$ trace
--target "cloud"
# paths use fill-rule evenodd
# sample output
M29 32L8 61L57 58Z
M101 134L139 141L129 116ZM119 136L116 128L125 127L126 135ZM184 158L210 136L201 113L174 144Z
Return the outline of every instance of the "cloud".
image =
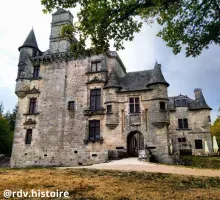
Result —
M141 32L135 35L135 39L131 42L125 42L125 50L118 52L128 71L135 71L149 69L153 68L156 60L162 64L162 70L166 79L170 83L170 87L168 88L169 96L177 95L181 93L194 98L194 88L202 88L204 95L209 106L213 108L212 115L212 121L216 118L218 107L220 107L220 86L219 82L220 66L220 55L219 57L220 47L215 45L211 45L209 50L205 50L198 58L186 58L184 52L177 55L174 55L171 48L167 47L164 41L156 35L160 27L154 24L152 27L145 25L141 31ZM34 28L35 33L39 48L43 51L47 50L49 46L51 15L49 14L46 15L42 13L42 7L39 0L21 0L17 1L13 1L13 6L11 5L11 1L4 1L4 8L10 8L10 15L7 9L2 9L0 13L1 22L0 33L0 41L1 45L0 54L0 64L1 68L0 79L0 101L4 101L5 107L12 109L16 103L17 99L16 95L14 95L15 81L17 73L17 67L19 55L18 47L22 45L32 27ZM76 17L76 9L70 9L76 19Z

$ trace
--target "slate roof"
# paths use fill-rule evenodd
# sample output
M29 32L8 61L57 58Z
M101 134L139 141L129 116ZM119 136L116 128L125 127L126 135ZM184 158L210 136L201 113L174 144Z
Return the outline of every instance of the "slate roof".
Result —
M158 64L156 61L154 69L149 82L148 85L154 84L157 83L161 83L166 85L169 86L169 85L164 78L161 70L161 64Z
M114 69L113 69L110 74L109 77L108 81L104 88L120 88L121 90L122 87L119 81L119 79L117 75L117 74Z
M39 50L38 47L38 46L35 35L34 30L32 29L26 39L24 43L20 48L19 46L19 50L23 47L31 47Z
M64 8L60 8L52 15L58 15L64 13L68 13L70 12L63 9Z
M121 88L119 91L119 92L136 91L152 89L149 86L153 84L165 84L166 86L170 86L169 85L165 80L161 71L161 65L157 64L157 61L154 68L154 69L127 73L121 78L118 77L116 72L114 71L111 72L107 83L106 82L105 88L111 88L109 87L117 88Z
M182 99L187 99L187 106L189 110L194 110L207 109L212 110L212 108L210 108L207 104L203 95L202 91L200 89L200 92L198 98L194 100L190 98L186 95L182 95L180 94L179 96L169 97L169 100L168 107L170 111L174 111L176 110L175 101L175 100Z

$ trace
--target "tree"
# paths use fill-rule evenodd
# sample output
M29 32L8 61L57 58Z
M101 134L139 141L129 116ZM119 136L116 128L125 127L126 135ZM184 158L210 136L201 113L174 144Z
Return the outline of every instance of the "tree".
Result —
M220 117L219 115L211 127L211 132L213 136L216 136L217 141L219 145L220 148Z
M0 116L4 115L3 114L4 109L3 104L1 101L0 106Z
M18 108L17 104L14 109L13 108L12 112L9 111L8 110L4 116L4 118L8 121L10 128L11 132L14 132L15 126L16 116Z
M13 135L11 131L10 132L10 127L6 119L2 116L0 116L0 154L5 154L10 155L11 153L12 145Z
M78 14L78 21L72 26L69 25L64 27L62 32L63 36L72 38L72 34L79 34L79 43L72 43L72 51L81 55L88 55L106 52L109 48L109 44L110 40L114 40L114 46L117 50L124 49L123 41L133 40L134 34L140 31L144 21L149 24L150 24L156 21L161 27L161 29L157 35L163 39L169 47L173 49L174 54L178 54L184 46L186 52L186 56L198 56L204 48L208 48L211 43L220 44L220 0L119 0L65 0L41 0L42 5L45 7L44 12L50 12L55 8L73 8L79 5L80 6L80 10ZM85 41L89 38L91 41L91 49L85 49ZM141 17L141 21L136 18L137 16Z

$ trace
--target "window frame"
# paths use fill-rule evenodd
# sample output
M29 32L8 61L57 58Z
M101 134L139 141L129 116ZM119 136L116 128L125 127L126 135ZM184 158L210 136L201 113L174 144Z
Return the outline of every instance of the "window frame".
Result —
M140 98L138 97L130 97L129 100L129 112L132 113L140 113Z
M99 88L95 89L91 89L90 92L90 110L94 111L101 110L101 89Z
M34 66L33 75L34 80L35 79L39 78L40 69L40 65L36 65L38 66Z
M178 142L181 143L185 143L186 142L186 138L184 137L180 137L182 138L178 138Z
M93 61L92 60L91 65L90 71L93 72L100 72L101 70L101 61ZM100 64L100 69L98 69L98 64ZM95 70L93 70L93 65L95 65Z
M188 120L188 118L184 118L182 119L178 119L178 129L184 130L185 128L186 130L189 129Z
M37 98L30 98L29 103L29 114L36 114L37 100Z
M75 101L69 101L68 104L68 110L73 111L75 110ZM73 105L72 106L72 104L73 104Z
M203 149L203 143L202 139L195 139L194 142L195 140L195 149ZM198 143L200 144L196 143L197 142L200 141L200 143ZM201 146L198 147L198 145L201 145Z
M27 129L26 133L25 144L27 145L31 145L32 141L32 135L33 129Z
M160 107L160 111L166 111L166 103L164 102L159 102Z
M100 135L100 120L90 120L89 123L89 132L88 139L91 140L99 140L101 138Z
M106 113L108 114L112 114L113 113L112 110L112 105L107 105L106 108Z

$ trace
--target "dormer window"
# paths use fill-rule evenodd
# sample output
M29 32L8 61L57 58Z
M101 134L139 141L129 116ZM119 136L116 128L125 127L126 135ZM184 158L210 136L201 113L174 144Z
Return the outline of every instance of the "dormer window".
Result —
M175 100L175 106L178 107L186 107L187 105L187 99L177 99L179 100Z
M101 71L101 61L93 61L95 62L91 62L91 72L96 72Z

